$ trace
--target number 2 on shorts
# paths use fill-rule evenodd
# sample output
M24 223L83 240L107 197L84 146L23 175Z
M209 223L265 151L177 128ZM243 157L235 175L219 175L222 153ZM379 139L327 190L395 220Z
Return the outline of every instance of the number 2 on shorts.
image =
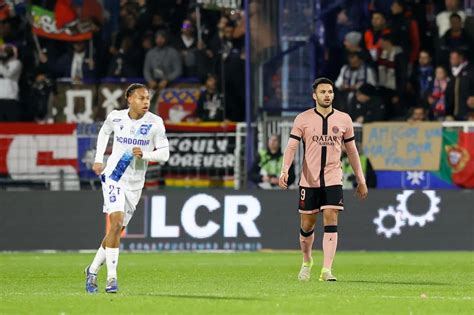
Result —
M109 195L111 195L113 193L115 188L117 188L117 195L121 194L120 193L120 187L116 187L113 185L109 185L109 190L110 188Z

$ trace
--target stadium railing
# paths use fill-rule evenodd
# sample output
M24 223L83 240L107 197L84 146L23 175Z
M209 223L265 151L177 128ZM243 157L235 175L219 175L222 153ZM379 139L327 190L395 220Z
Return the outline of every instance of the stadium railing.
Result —
M283 151L287 144L293 123L293 117L272 117L266 119L258 124L258 149L263 149L266 147L267 139L274 134L280 136L282 151ZM244 161L245 153L241 151L236 151L236 161L243 161L240 165L236 165L235 174L237 175L235 181L235 188L238 189L247 187L246 169L248 171L247 161ZM457 129L464 132L474 132L474 122L460 121L447 121L442 123L443 129ZM297 175L301 172L301 168L303 157L302 143L299 150L297 150L294 161L295 167L295 171ZM357 144L362 144L363 129L363 125L358 123L354 123L354 131ZM245 124L238 125L236 136L237 136L236 143L245 143L244 137L246 128Z

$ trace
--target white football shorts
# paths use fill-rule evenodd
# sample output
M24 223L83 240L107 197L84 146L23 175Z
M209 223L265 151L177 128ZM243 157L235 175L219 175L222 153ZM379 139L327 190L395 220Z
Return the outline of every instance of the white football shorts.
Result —
M142 190L128 190L120 184L109 178L103 175L101 175L102 190L104 199L103 212L108 214L119 211L124 213L124 217L123 226L127 226L133 216L142 193Z

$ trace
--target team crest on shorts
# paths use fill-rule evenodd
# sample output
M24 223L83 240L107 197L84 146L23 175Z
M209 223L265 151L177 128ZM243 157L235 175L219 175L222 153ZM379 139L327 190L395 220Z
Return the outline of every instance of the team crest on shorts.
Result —
M338 132L339 134L339 128L337 126L333 126L332 129L333 133L337 134Z
M152 126L152 124L143 124L141 125L139 130L140 134L144 136L147 135Z
M116 200L116 196L110 196L109 198L110 202L115 202Z

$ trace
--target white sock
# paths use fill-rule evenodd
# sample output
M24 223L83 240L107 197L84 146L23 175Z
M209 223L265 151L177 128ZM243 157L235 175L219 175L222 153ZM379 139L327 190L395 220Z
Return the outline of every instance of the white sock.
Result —
M105 262L106 258L105 250L101 245L97 251L92 263L89 268L90 272L93 273L97 274L102 264Z
M119 248L112 248L106 247L105 252L106 256L107 274L107 279L117 278L117 269L119 254Z

